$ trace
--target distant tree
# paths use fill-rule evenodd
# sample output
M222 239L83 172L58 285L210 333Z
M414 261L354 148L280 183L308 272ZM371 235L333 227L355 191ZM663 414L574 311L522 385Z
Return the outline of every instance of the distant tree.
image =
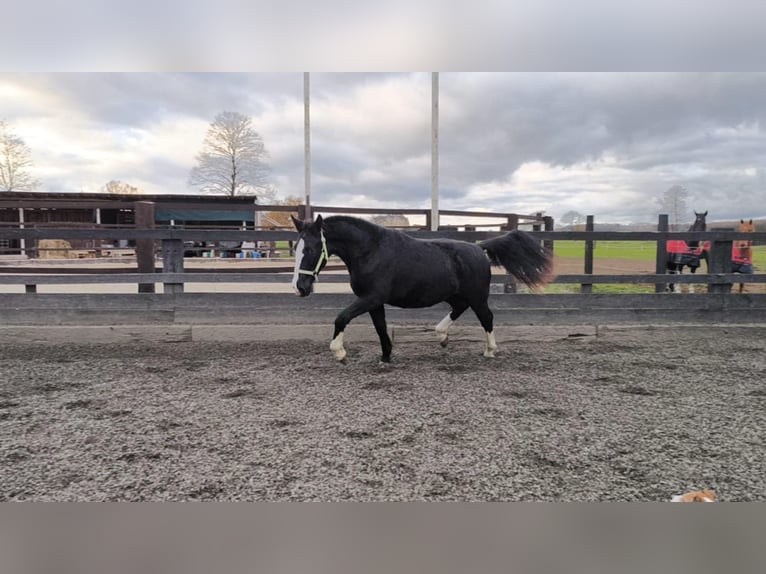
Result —
M387 215L376 215L371 218L372 222L385 227L410 227L410 222L406 216L399 214L389 214Z
M0 121L0 191L32 191L40 185L39 181L31 176L27 169L33 165L30 149L22 139L15 135L6 122Z
M124 195L132 195L141 194L142 190L127 183L117 180L111 180L103 186L102 190L106 193Z
M674 185L666 190L662 196L657 199L662 213L667 213L669 217L669 221L672 230L678 230L680 221L686 216L687 210L687 205L686 201L689 196L688 191L682 185Z
M263 225L267 227L269 226L286 227L293 228L293 224L290 218L290 215L298 216L298 211L297 208L294 212L278 211L270 211L265 214ZM298 206L303 204L303 199L293 196L289 196L284 200L275 202L277 205Z
M240 113L225 111L218 114L210 126L203 143L203 149L196 157L197 164L191 171L189 181L190 185L198 187L202 193L224 194L233 197L239 195L257 195L259 203L266 203L274 198L274 190L266 184L270 169L268 163L269 156L261 136L252 126L251 118Z
M586 217L578 211L570 210L563 214L561 218L561 224L573 226L582 223L586 221Z

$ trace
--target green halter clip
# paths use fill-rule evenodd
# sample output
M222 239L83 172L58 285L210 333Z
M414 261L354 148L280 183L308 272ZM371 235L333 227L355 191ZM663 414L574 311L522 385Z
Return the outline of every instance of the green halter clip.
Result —
M318 275L323 263L327 262L329 258L325 237L322 231L320 233L322 249L321 254L317 262L314 270L312 271L304 269L299 269L298 272L299 274L312 275L315 279Z

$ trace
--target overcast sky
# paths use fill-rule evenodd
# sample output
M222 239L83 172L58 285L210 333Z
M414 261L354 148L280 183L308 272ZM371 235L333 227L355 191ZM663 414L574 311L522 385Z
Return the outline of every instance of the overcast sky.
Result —
M597 222L654 222L660 210L655 199L674 184L684 186L689 192L689 221L693 210L708 210L710 220L766 216L766 74L744 73L593 73L440 73L440 208L532 213L541 210L557 219L568 210L595 215ZM38 74L0 74L0 115L32 150L35 174L42 182L41 191L98 191L111 179L121 180L151 193L194 193L186 182L209 125L218 112L226 110L250 115L271 156L272 180L280 198L304 194L303 73L195 74L145 73L121 74ZM428 208L431 196L431 73L311 74L312 203L318 205Z

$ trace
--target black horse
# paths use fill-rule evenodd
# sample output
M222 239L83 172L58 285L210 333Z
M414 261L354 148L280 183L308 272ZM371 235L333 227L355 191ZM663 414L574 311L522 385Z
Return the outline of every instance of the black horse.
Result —
M670 274L681 274L685 265L689 268L690 273L694 274L701 264L702 259L708 264L708 251L704 245L701 249L698 241L692 241L686 242L679 240L672 240L667 242L666 250L667 248L666 271ZM695 222L689 227L688 231L706 231L706 216L708 212L698 213L695 210ZM674 283L668 284L667 290L674 293L680 292ZM694 285L689 283L689 292L694 294Z
M493 357L497 347L493 334L493 315L488 306L491 269L489 264L501 265L512 275L529 286L543 285L550 274L552 265L550 253L528 234L517 230L477 244L447 239L415 239L400 231L385 228L361 219L345 216L334 216L324 219L319 215L314 222L292 219L299 234L295 252L296 259L293 287L300 296L310 296L314 281L331 255L337 255L347 265L352 289L357 299L337 316L330 349L340 362L346 357L343 341L344 329L352 319L364 313L369 313L381 343L383 363L391 362L392 343L387 333L384 304L405 308L422 308L446 301L453 310L435 327L442 346L447 344L449 326L469 307L474 311L486 333L485 356Z

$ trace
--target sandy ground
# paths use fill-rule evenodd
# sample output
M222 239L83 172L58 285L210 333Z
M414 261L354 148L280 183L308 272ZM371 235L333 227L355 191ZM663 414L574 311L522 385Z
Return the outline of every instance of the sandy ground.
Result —
M455 340L444 350L436 343L401 343L395 346L393 367L380 370L376 343L347 341L350 362L337 365L324 342L288 341L242 344L202 343L51 345L13 344L0 347L0 500L13 500L259 500L326 501L349 500L617 500L663 501L691 489L711 488L725 501L766 500L766 352L766 327L609 329L594 336L569 335L540 341L521 337L503 340L496 360L481 357L481 343Z

